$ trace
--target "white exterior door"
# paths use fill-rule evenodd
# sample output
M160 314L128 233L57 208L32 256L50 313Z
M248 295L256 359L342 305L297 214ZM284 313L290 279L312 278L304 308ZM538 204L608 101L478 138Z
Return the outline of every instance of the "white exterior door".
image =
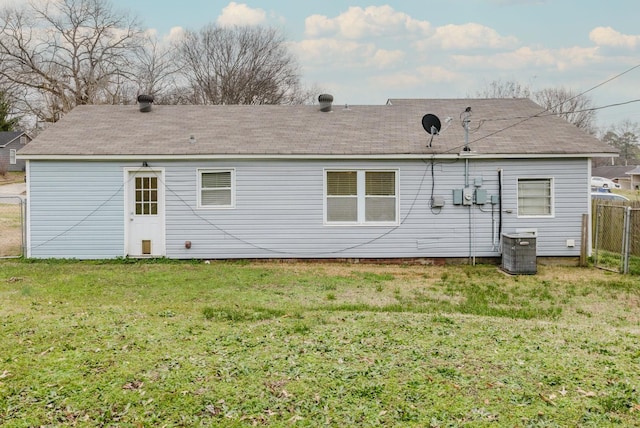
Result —
M126 233L127 255L133 257L155 257L165 255L164 222L164 195L163 174L161 170L147 170L143 171L128 171L126 215Z

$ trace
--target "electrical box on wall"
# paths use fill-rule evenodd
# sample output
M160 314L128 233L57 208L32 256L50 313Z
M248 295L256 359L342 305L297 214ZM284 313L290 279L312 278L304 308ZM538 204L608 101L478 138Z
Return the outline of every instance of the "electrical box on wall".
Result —
M462 188L463 196L463 205L471 205L473 201L473 190L470 188L464 188L463 190Z
M456 205L462 205L463 193L462 189L453 189L453 204Z
M434 208L440 208L444 206L445 204L444 198L441 196L433 196L431 200L431 207Z
M479 205L483 205L486 204L487 200L487 191L483 189L476 189L475 192L475 203Z

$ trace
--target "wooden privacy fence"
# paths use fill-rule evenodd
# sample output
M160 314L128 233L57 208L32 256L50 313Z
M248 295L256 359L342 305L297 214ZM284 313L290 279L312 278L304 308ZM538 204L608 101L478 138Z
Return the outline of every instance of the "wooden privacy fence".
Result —
M25 239L25 220L26 204L23 198L19 196L0 196L0 258L15 257L19 257L24 255Z
M594 255L594 264L598 267L618 271L622 273L630 273L630 266L640 265L640 203L624 203L605 201L594 201L593 208L593 226L592 231Z

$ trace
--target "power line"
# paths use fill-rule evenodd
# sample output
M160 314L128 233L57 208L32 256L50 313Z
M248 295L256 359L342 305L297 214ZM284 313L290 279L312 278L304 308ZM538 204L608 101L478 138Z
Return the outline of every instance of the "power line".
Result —
M561 105L596 89L636 69L640 68L640 63L634 66L578 94L568 99L562 101L545 109L540 112L530 116L524 117L517 122L469 142L468 144L472 144L495 135L517 126L527 121L537 117L543 117L543 115ZM466 145L460 145L449 150L444 153L452 152ZM634 102L640 101L640 100L632 100L632 101L620 103L620 105L628 104ZM601 107L593 108L596 109L606 108L610 106ZM552 112L547 115L558 115Z
M573 110L560 113L548 112L542 114L536 115L539 117L555 116L559 114L564 114L579 113L584 112L601 110L614 107L640 102L640 98L622 102L582 109ZM536 116L512 116L514 117L495 118L487 119L481 119L479 122L483 123L488 122L504 121L520 119L528 119Z

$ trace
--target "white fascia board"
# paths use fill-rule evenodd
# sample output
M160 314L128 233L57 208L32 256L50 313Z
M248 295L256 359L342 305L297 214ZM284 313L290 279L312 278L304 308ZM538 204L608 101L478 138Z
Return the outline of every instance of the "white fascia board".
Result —
M17 154L17 159L28 160L85 161L137 161L160 160L227 160L231 159L246 160L271 160L275 159L290 160L309 160L328 159L343 160L347 159L380 160L448 159L546 159L569 158L618 157L618 154L604 153L549 154L542 153L520 154L492 154L471 152L463 153L423 154L393 154L341 155L319 154L315 155L299 154L247 154L165 155L150 154L146 155L25 155Z

